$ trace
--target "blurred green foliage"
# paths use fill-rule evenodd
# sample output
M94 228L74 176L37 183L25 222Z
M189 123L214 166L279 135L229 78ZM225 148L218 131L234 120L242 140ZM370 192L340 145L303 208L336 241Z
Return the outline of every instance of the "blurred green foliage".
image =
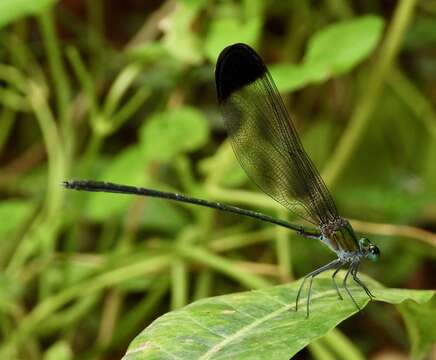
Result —
M67 192L58 184L68 178L87 178L157 188L261 210L280 217L291 216L253 186L239 166L227 141L215 96L213 68L217 55L228 43L245 42L255 47L269 65L307 150L326 180L343 215L355 220L355 229L368 235L382 249L381 263L362 266L363 270L387 286L424 289L434 287L436 210L436 128L435 100L436 66L435 40L436 5L435 1L361 2L332 1L222 0L115 1L91 0L61 1L0 1L0 133L1 169L0 238L2 242L0 290L1 358L50 359L120 358L135 335L159 316L201 298L292 281L333 258L327 248L270 226L204 209L152 199L110 195ZM297 355L302 358L350 357L357 350L366 358L394 351L421 357L431 346L415 336L413 327L429 328L425 322L412 324L406 320L410 344L398 315L372 303L363 315L344 322L336 333L325 337Z

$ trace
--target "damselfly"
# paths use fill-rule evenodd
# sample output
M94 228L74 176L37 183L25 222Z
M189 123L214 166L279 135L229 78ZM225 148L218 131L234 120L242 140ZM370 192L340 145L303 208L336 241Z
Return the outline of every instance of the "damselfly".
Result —
M217 95L232 147L239 162L249 177L260 189L289 210L315 226L309 227L293 224L261 213L224 204L190 197L185 195L143 188L96 181L64 181L65 188L88 191L119 193L156 197L199 205L254 218L282 226L295 231L303 237L320 240L336 253L336 259L306 275L300 285L295 302L295 308L297 312L301 291L306 280L310 278L306 307L306 316L308 316L313 278L324 271L333 270L332 281L340 299L343 299L334 277L342 267L347 266L347 271L343 280L343 286L349 296L359 310L358 305L347 286L347 280L351 274L355 282L362 287L369 297L374 297L367 287L359 278L357 274L361 260L365 258L376 262L380 255L379 249L366 238L358 238L349 222L340 216L333 200L326 186L314 165L304 150L294 125L287 111L269 72L259 55L246 44L234 44L224 49L218 59L215 72Z

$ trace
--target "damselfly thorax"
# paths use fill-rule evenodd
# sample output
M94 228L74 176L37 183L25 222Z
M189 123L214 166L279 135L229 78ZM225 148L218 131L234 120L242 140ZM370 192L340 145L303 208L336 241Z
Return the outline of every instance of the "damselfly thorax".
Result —
M338 257L344 260L357 257L361 252L358 239L351 225L346 219L338 218L333 221L320 225L321 235L320 240L328 246L332 250L337 253Z

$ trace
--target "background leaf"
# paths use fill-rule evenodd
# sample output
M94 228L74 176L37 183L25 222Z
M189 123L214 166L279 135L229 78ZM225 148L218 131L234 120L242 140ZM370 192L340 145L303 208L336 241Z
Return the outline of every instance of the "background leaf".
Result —
M145 158L166 162L176 155L197 150L207 142L209 135L209 128L206 120L203 114L194 108L190 107L180 107L182 108L172 109L156 114L150 118L148 122L144 124L140 131L141 147L144 154Z
M383 26L383 22L379 17L373 16L366 16L334 24L327 27L317 33L310 39L304 61L305 66L321 66L325 72L326 76L339 75L348 71L359 62L368 56L374 49L380 38Z
M423 359L428 353L431 347L436 344L436 328L434 325L434 320L436 317L436 302L434 298L432 301L426 304L406 303L399 306L400 311L405 321L411 343L411 351L412 359Z
M230 18L218 19L212 22L208 35L205 42L205 53L211 62L215 62L219 54L223 48L237 42L241 42L254 45L256 41L259 32L261 21L259 18L253 17L255 18L250 18L243 22L235 18Z
M175 5L173 12L163 21L164 33L163 43L166 49L175 57L184 62L193 64L197 63L201 60L200 45L198 36L192 29L194 20L200 9L201 2L191 2L185 1Z
M255 47L260 34L263 21L264 2L260 0L252 0L248 2L243 2L242 6L237 6L230 2L223 2L217 7L216 12L208 28L207 34L204 41L204 50L206 55L211 62L215 63L219 54L223 48L232 44L240 42L248 44Z
M297 89L309 83L315 83L324 81L333 76L341 75L349 71L370 54L374 50L382 35L383 20L376 16L364 16L362 17L336 23L326 27L318 32L310 39L306 53L302 62L300 65L288 64L278 64L271 66L271 74L276 82L277 88L281 91L289 91Z

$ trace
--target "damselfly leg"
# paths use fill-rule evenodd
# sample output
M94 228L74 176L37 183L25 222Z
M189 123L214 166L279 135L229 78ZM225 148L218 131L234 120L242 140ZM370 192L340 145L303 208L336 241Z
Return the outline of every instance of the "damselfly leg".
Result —
M350 291L347 286L347 281L348 277L355 267L355 265L353 262L348 269L346 274L343 280L343 286L345 289L347 293L359 311L361 310L361 309L352 295Z
M339 259L337 259L317 269L305 276L298 290L296 298L295 310L298 311L298 304L302 289L306 280L306 279L310 278L310 282L308 292L306 308L307 307L306 313L306 317L308 317L309 316L310 304L311 293L313 278L323 272L332 269L336 269L341 266L342 266L343 262Z
M336 281L335 277L337 273L338 273L341 268L341 266L338 266L336 270L333 272L332 276L332 280L335 288L337 292L338 296L340 300L343 300L343 298L339 290L339 288L336 282Z
M353 270L352 273L353 278L355 282L363 288L370 299L374 298L374 296L363 282L359 279L357 275L359 264L360 263L358 263Z

